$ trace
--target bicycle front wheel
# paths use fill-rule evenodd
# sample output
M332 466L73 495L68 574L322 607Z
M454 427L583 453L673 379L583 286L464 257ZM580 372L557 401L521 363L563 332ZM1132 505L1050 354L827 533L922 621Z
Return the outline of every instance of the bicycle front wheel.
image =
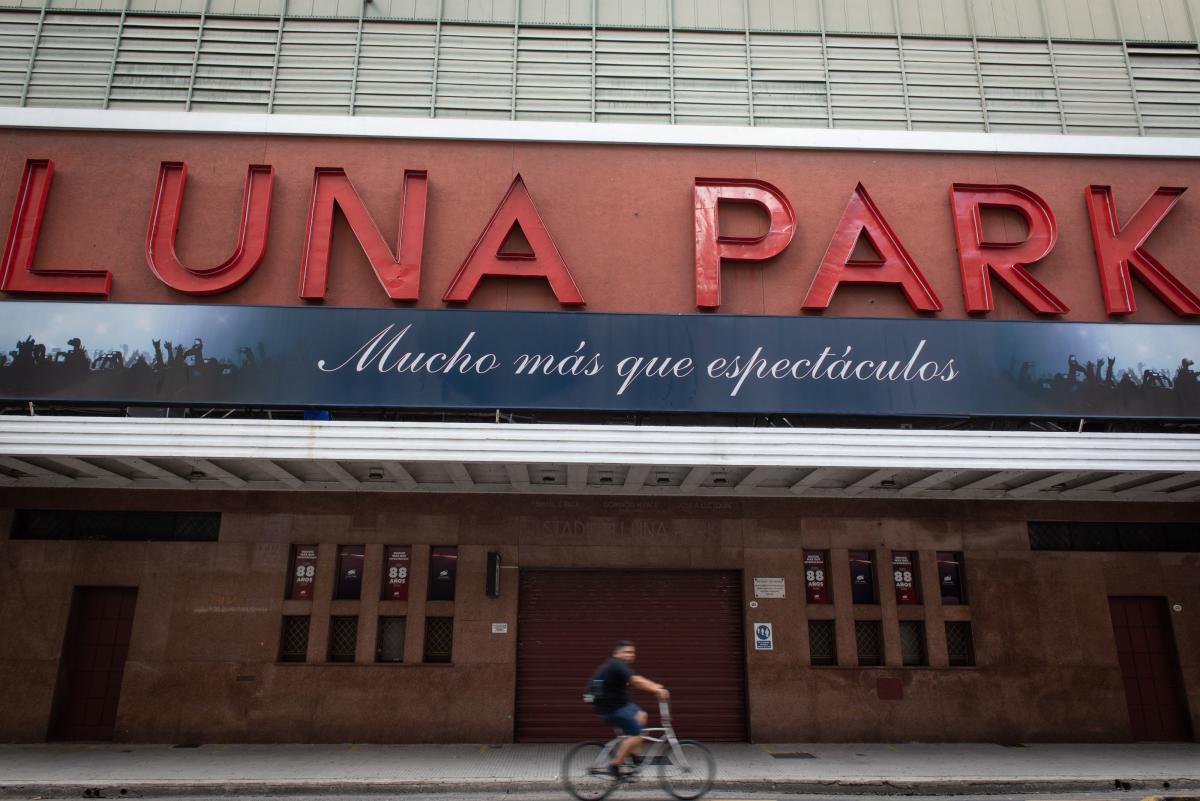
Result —
M698 742L687 740L679 741L678 750L669 747L661 756L660 769L660 780L663 787L671 796L682 801L691 801L698 798L710 790L714 782L716 770L715 760L707 747Z
M605 744L598 742L584 742L574 746L567 752L562 763L561 778L564 788L579 801L601 801L609 795L618 783L609 772L605 751Z

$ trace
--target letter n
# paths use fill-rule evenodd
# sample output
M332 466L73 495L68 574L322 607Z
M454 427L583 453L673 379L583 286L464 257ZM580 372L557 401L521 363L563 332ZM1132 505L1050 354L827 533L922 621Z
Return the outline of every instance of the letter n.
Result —
M951 199L966 310L972 313L989 312L994 309L990 278L995 277L1032 310L1040 314L1063 314L1069 308L1027 271L1026 266L1042 259L1053 249L1057 234L1055 218L1045 200L1023 187L1008 185L952 184ZM1012 209L1021 215L1028 225L1029 236L1022 242L989 242L984 239L981 210L984 206Z
M835 230L826 253L802 304L805 309L824 309L828 307L836 290L841 283L862 284L898 284L913 309L926 312L939 311L943 308L934 291L872 200L860 182L856 187ZM860 237L864 234L881 258L870 260L853 260L852 255Z
M696 304L699 308L716 309L721 305L721 263L726 260L743 262L764 261L777 255L787 247L795 233L796 216L789 200L778 188L764 181L745 179L739 180L696 178L694 184L694 223ZM719 205L721 201L756 205L767 213L769 218L767 230L757 237L721 236L719 228Z
M1146 286L1179 316L1200 316L1200 298L1152 256L1145 248L1146 241L1179 200L1186 187L1159 187L1123 227L1119 227L1112 189L1108 186L1089 185L1085 191L1104 300L1108 314L1128 314L1137 310L1130 274L1136 274Z
M319 300L325 298L332 240L332 230L335 204L339 207L388 297L393 300L414 301L418 299L427 201L428 181L426 171L405 171L396 254L391 250L343 169L339 168L316 168L314 175L301 267L300 297L307 300Z
M548 282L559 303L568 306L583 305L585 301L573 279L565 262L536 208L522 178L518 174L476 243L472 248L443 296L443 302L467 303L484 276L526 277L543 278ZM532 248L532 253L502 253L503 244L515 227L519 229Z
M232 255L219 265L205 269L187 267L177 257L175 246L187 173L186 164L179 162L162 162L160 169L146 239L146 258L151 271L165 284L182 293L194 295L213 295L232 289L247 280L260 264L266 249L273 181L273 167L268 165L252 165L248 167L236 241Z
M33 263L39 234L54 170L52 160L31 160L26 162L22 175L6 244L0 266L0 290L10 293L32 293L83 295L108 297L112 278L109 271L66 269L49 270L34 268Z

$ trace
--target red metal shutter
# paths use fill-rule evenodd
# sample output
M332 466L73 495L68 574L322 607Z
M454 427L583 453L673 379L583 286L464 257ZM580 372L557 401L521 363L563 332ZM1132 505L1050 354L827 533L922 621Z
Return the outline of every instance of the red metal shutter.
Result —
M612 737L612 731L580 697L596 667L611 655L614 642L620 639L634 640L638 648L634 671L666 686L672 693L671 707L678 736L706 741L745 741L747 737L741 579L739 572L692 571L682 572L625 571L521 571L520 582L515 740L519 742L559 742ZM630 698L651 714L651 726L658 725L657 703L650 695L634 689Z

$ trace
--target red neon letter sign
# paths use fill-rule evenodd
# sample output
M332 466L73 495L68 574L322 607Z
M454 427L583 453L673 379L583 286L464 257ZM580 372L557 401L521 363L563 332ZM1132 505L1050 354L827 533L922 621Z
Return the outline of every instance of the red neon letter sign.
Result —
M1180 199L1187 187L1159 187L1123 227L1119 227L1112 190L1109 186L1089 185L1085 193L1091 224L1102 289L1108 314L1126 314L1137 311L1131 277L1132 272L1179 316L1200 316L1200 298L1144 249L1147 239Z
M764 181L697 178L694 184L694 213L696 306L715 310L721 304L721 282L720 265L722 260L750 262L767 260L783 251L794 237L796 217L790 202L779 189ZM756 237L721 236L719 230L718 206L721 201L747 203L759 206L769 215L769 225L766 232Z
M394 255L343 169L339 168L316 168L314 175L301 267L300 297L306 300L319 300L325 297L331 246L334 204L341 209L356 239L366 255L377 277L390 299L412 301L418 300L428 185L426 171L405 171L396 254Z
M108 296L111 285L111 274L107 271L77 270L41 270L33 267L34 256L54 169L52 160L31 160L26 162L20 183L8 236L0 268L0 290L11 293L42 293Z
M996 185L952 184L951 196L966 310L973 313L991 311L994 307L990 278L992 273L1029 308L1040 314L1060 314L1069 309L1044 286L1030 275L1024 267L1045 257L1052 249L1056 240L1056 224L1053 214L1043 199L1020 186ZM1029 228L1029 236L1024 242L1008 243L986 242L984 238L980 208L985 206L1009 208L1021 213Z
M522 179L518 174L477 241L467 256L443 297L444 302L467 303L484 276L495 276L544 278L549 284L559 303L563 305L581 305L585 302L548 230L541 218ZM519 228L531 246L533 253L501 253L503 244L514 228Z
M232 255L216 267L201 269L188 268L176 256L175 245L187 172L185 163L163 162L160 168L146 239L146 258L151 271L165 284L182 293L196 295L212 295L234 288L250 277L262 261L267 241L274 167L267 165L252 165L248 167L236 244Z
M899 284L912 308L919 311L940 311L943 307L919 269L871 199L860 182L856 187L835 230L826 253L802 304L805 309L826 309L840 283L863 284ZM869 260L853 260L852 255L859 238L864 233L881 258Z

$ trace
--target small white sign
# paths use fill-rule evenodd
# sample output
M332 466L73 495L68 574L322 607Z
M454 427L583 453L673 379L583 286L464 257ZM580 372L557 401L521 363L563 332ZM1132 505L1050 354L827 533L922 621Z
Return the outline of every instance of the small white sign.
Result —
M755 598L785 598L785 579L782 577L754 577L753 582L754 592Z
M491 623L491 634L508 634L508 625L505 621L501 623Z
M773 627L771 623L754 623L755 650L765 650L769 651L773 650Z

